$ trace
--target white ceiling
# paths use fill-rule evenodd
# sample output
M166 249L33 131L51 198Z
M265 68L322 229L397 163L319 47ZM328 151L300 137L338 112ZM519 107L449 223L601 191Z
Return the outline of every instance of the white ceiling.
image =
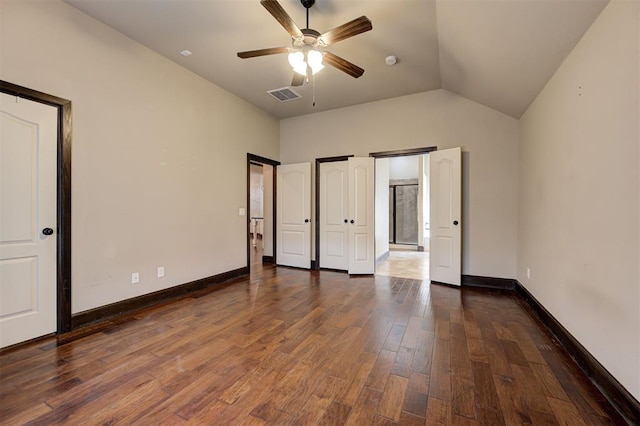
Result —
M442 88L517 118L519 118L604 7L609 0L317 0L310 12L310 27L322 33L364 14L373 22L373 30L335 44L327 49L365 69L364 75L357 79L328 66L315 77L316 107L312 106L313 84L306 84L296 89L303 98L280 104L265 91L289 86L293 74L284 54L245 59L238 58L235 52L291 45L291 37L257 0L64 0L69 4L278 118L284 118ZM305 28L305 10L299 0L278 0L300 28ZM388 67L383 59L389 54L398 55L399 63ZM179 56L179 52L186 49L194 53L188 57Z

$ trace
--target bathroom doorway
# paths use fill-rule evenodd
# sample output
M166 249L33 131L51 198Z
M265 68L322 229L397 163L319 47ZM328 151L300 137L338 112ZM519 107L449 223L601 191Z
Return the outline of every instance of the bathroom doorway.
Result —
M420 148L412 150L370 154L376 158L376 174L375 178L376 196L376 274L424 280L429 280L429 152L436 148Z

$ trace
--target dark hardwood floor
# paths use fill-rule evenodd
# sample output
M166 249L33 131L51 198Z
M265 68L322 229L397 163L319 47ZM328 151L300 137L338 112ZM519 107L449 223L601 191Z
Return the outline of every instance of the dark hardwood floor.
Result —
M553 425L593 425L624 424L604 398L540 326L514 294L439 286L416 280L376 276L350 278L347 274L259 266L246 278L66 335L44 339L0 355L0 424L24 424L230 424L421 425L425 424L506 425L536 424Z

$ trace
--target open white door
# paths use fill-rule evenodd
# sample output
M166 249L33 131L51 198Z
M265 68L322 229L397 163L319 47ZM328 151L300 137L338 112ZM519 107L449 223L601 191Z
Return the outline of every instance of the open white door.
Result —
M310 251L311 245L310 187L311 163L299 163L301 164L281 165L277 166L277 250L276 261L278 265L290 266L309 269L311 261Z
M56 201L57 108L23 99L17 102L15 97L0 93L0 347L5 347L56 331L56 241L57 205Z
M434 151L429 154L430 160L429 180L430 184L430 280L457 286L461 286L461 147L438 151Z
M337 161L319 163L320 186L320 201L319 205L320 209L319 219L320 223L319 241L320 251L319 256L320 267L341 270L349 270L348 250L349 246L348 201L348 178L349 172L348 161Z
M375 228L374 213L375 208L374 197L375 192L374 183L374 158L370 157L360 158L356 157L348 159L349 179L349 274L373 274L375 270L375 245L374 232Z

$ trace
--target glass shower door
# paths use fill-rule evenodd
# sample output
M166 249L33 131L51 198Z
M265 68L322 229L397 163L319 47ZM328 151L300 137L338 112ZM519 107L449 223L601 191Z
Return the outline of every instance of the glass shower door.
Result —
M418 203L418 185L395 185L390 187L390 243L418 245L418 221L417 217Z

